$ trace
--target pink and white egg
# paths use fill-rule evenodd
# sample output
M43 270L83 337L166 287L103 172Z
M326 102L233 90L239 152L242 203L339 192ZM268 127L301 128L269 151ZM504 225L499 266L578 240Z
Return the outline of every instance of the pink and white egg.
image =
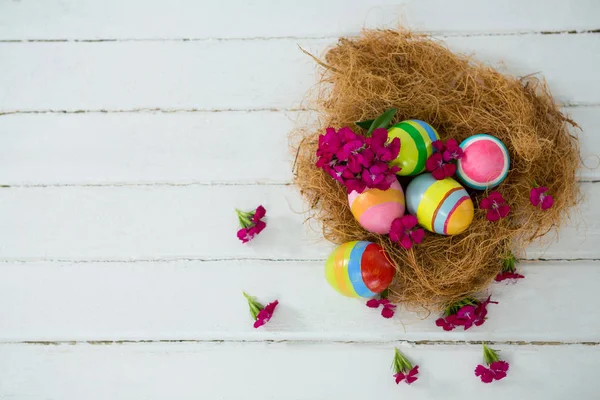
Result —
M460 145L464 153L463 157L457 162L457 168L456 175L465 185L471 188L479 190L484 190L498 186L507 176L510 166L510 157L506 146L497 138L491 135L485 134L478 134L465 139Z

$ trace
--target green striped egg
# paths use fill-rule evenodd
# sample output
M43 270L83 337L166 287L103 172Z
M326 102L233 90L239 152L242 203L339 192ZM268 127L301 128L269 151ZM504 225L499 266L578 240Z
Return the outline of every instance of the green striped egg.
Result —
M389 136L389 141L396 137L400 138L401 146L400 151L398 156L391 164L401 168L397 175L406 176L414 176L424 172L427 159L432 155L433 151L432 143L439 139L439 135L435 129L430 125L423 121L414 119L404 121L394 125L388 129Z

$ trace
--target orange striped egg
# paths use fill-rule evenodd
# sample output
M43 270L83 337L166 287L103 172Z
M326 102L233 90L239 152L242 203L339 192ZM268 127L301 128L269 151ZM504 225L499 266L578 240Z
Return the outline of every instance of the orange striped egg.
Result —
M342 295L350 297L372 297L386 289L392 281L395 273L395 269L382 247L375 243L364 241L351 241L338 246L331 254L325 263L325 273L326 279L330 286Z
M446 178L442 180L436 180L431 174L427 173L415 177L407 187L407 208L410 213L417 216L418 221L421 226L431 232L447 235L453 235L461 233L467 229L474 217L474 205L467 191L457 182L451 178Z
M361 193L354 191L348 195L349 204L353 215L363 228L371 232L379 234L387 234L394 219L403 216L405 209L405 203L404 194L402 188L395 179L389 189L384 191L377 189L367 189Z

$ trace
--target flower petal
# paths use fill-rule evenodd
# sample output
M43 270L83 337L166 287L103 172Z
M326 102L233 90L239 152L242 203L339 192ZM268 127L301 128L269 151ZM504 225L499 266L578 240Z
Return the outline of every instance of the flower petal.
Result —
M446 150L446 146L444 144L442 140L437 140L433 142L432 143L432 147L436 150L441 153L442 152L445 150Z
M554 200L552 196L548 195L546 195L543 199L541 203L541 206L542 210L546 210L552 207Z
M405 249L409 249L411 248L413 244L409 236L408 235L404 235L400 240L400 245Z
M480 208L483 209L491 209L492 205L492 204L489 198L483 198L480 202Z
M372 308L377 308L381 305L380 304L378 299L371 299L366 302L366 306Z
M438 180L442 180L446 178L447 177L443 168L437 168L431 172L434 179Z
M393 375L395 378L395 383L398 384L403 380L406 378L405 374L401 372L399 372Z
M400 218L405 229L411 229L415 227L417 225L418 221L417 217L411 214L407 214Z
M446 177L451 177L455 174L456 170L456 165L452 163L448 164L443 165L443 169Z
M385 306L382 311L381 314L384 318L388 319L393 317L394 315L394 309L391 307L389 307Z
M510 206L505 204L506 205L501 205L498 209L499 216L502 218L506 217L509 214L510 210Z
M486 215L487 220L491 222L494 222L499 220L500 218L500 214L495 210L489 210Z
M424 234L424 229L420 228L412 231L411 231L410 235L414 243L417 244L422 243L425 233Z
M500 360L501 361L496 361L491 364L490 365L490 369L497 372L500 371L504 372L508 371L509 367L509 366L508 362Z
M254 214L252 218L252 221L255 223L259 220L263 218L266 214L266 209L261 205L259 205L256 209Z

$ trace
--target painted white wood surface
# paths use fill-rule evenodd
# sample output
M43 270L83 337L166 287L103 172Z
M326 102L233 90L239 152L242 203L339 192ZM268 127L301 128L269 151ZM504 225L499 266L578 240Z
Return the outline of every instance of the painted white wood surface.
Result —
M179 41L82 43L0 43L0 60L11 60L0 64L0 112L59 110L112 110L167 109L207 110L299 108L308 89L315 83L315 62L298 49L298 44L317 54L334 43L335 39L278 39L274 40L250 40L183 42ZM527 75L543 71L559 102L569 104L598 104L600 100L600 81L588 78L595 75L599 52L588 50L600 48L600 34L559 35L477 36L447 38L448 46L457 51L477 54L480 59L496 64L504 62L515 75Z
M598 171L600 82L595 78L600 48L598 1L533 0L529 1L430 0L389 2L350 0L287 2L254 1L57 1L23 0L0 2L0 186L0 213L0 399L208 398L243 399L396 398L403 395L416 399L459 398L595 399L600 388L594 374L600 364L600 323L595 290L599 277L599 252ZM322 277L322 262L332 247L302 223L304 205L292 186L286 136L297 117L312 121L301 99L314 82L315 65L297 49L297 43L318 54L343 34L356 34L363 26L393 26L405 20L414 28L443 34L452 49L475 54L477 58L519 75L543 72L558 99L582 126L582 159L589 168L580 172L585 199L578 218L560 233L560 242L530 249L526 257L574 261L533 262L522 267L527 278L516 284L492 284L488 290L501 304L490 306L487 324L467 331L444 332L423 316L400 310L394 320L386 320L360 302L335 295ZM511 363L510 378L486 388L471 373L481 359L480 340L493 341ZM269 227L250 245L241 245L235 237L234 207L251 208L260 202L268 207ZM399 339L419 343L403 350L422 367L419 385L396 387L389 371L393 347ZM278 298L282 303L271 323L258 331L251 328L241 289L256 295L263 301ZM25 344L26 341L74 343L70 345Z
M133 113L26 114L7 115L0 118L0 184L13 186L30 185L51 185L170 184L249 184L262 183L279 184L292 182L292 156L286 134L297 125L306 126L315 122L316 117L307 112L241 111L235 112L159 113L155 112ZM598 180L600 176L600 134L600 106L588 107L569 107L564 110L582 127L583 131L573 130L580 137L583 163L588 167L581 170L581 180L586 181ZM243 164L243 168L231 168Z
M306 206L295 187L272 185L167 186L85 187L38 187L4 188L0 193L0 261L77 260L106 260L110 261L191 259L210 260L247 258L276 260L281 259L305 260L326 259L332 248L332 244L323 239L318 224L304 224ZM560 240L556 242L550 237L527 250L526 257L530 259L600 259L600 211L593 201L600 197L600 184L584 183L581 188L585 196L571 224L563 227L559 233ZM234 208L251 209L262 203L268 210L268 228L249 245L242 245L235 235L237 223Z
M392 361L394 344L251 343L151 343L147 344L52 346L17 344L0 345L0 384L7 399L124 399L247 399L335 399L342 398L361 399L375 397L382 399L408 398L417 400L432 399L497 399L560 400L569 398L595 400L600 386L597 376L597 367L600 360L600 348L596 346L516 346L494 345L510 364L508 379L485 386L473 374L476 365L482 362L481 345L439 345L399 346L414 363L420 365L418 382L410 386L394 384L390 367Z
M401 340L536 342L600 342L598 303L591 298L600 280L600 264L596 262L529 263L521 267L526 278L515 284L509 282L493 283L488 291L499 304L489 306L489 319L483 326L444 332L434 324L439 314L415 313L400 309L392 320L381 318L380 311L366 307L365 300L343 298L329 287L324 278L323 262L224 261L220 262L179 261L175 262L107 263L42 262L38 263L0 263L0 342L39 341L198 340L256 341L267 340L375 342ZM264 328L254 329L242 291L255 295L264 303L277 299L281 302L272 320Z
M298 36L302 37L355 35L364 27L394 27L401 23L427 31L468 33L477 32L536 32L540 31L593 30L599 28L597 16L600 9L598 3L593 0L564 1L560 0L514 0L506 1L453 0L451 7L446 0L403 0L393 1L371 0L316 0L275 2L267 0L250 1L238 0L209 1L187 0L136 0L132 1L23 0L0 2L0 39L9 40L38 39L142 39L267 37Z

